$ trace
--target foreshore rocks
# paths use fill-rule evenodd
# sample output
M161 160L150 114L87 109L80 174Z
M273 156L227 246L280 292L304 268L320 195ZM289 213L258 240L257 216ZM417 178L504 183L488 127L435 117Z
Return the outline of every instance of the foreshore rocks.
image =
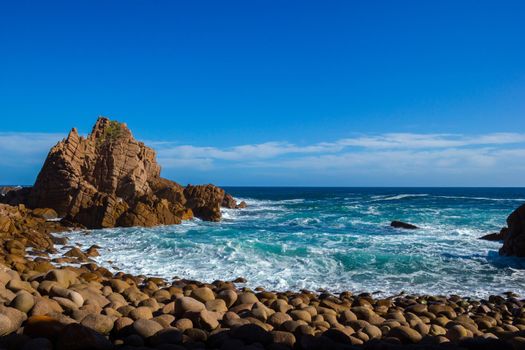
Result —
M0 348L13 349L223 349L294 349L299 350L322 349L398 349L406 346L412 349L522 349L525 342L525 301L511 294L479 300L454 296L402 295L380 298L367 293L357 295L347 292L336 294L303 290L299 292L275 292L262 289L238 288L233 282L217 281L210 283L179 279L170 281L158 278L131 275L123 272L112 273L92 262L80 262L74 266L58 266L44 255L30 257L25 254L25 246L19 240L6 240L2 246L18 257L17 261L6 261L0 268ZM77 251L87 254L87 250L76 247Z
M55 211L49 208L32 210L28 209L22 204L15 206L4 204L0 204L0 239L3 241L11 239L15 242L18 240L22 240L33 247L46 250L53 248L53 236L49 233L54 232L59 232L67 229L58 222L50 221L49 220L57 217Z
M190 186L184 187L160 176L160 167L156 161L155 151L135 139L125 124L100 117L87 138L80 136L76 129L72 129L68 136L51 149L33 187L15 189L6 192L0 201L10 204L25 204L31 208L50 208L56 211L57 215L69 222L82 225L88 228L102 228L120 226L149 226L175 224L195 216L203 220L218 221L221 217L220 206L231 208L244 207L245 203L237 204L235 200L222 189L212 185Z

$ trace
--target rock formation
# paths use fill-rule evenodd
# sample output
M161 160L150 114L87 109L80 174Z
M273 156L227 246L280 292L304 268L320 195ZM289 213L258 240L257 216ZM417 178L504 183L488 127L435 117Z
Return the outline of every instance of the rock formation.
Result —
M4 204L0 204L0 241L4 241L10 239L24 240L30 246L40 249L51 249L53 246L53 237L48 233L53 232L63 231L64 227L59 222L47 221L57 216L53 209L43 209L41 208L33 210L27 209L23 204L15 206Z
M410 229L418 229L418 227L412 224L399 221L392 221L390 225L390 226L395 228Z
M502 246L499 251L500 255L507 255L512 256L525 257L525 204L523 204L512 213L511 213L507 219L507 224L508 228L504 236L504 242Z
M119 226L151 226L165 224L176 224L195 215L203 220L218 221L221 217L220 209L221 205L231 208L237 207L237 203L221 189L212 185L183 187L175 182L160 177L160 167L156 161L155 151L135 139L125 124L100 117L87 138L80 137L76 129L72 129L68 136L51 149L32 189L28 195L27 204L33 208L53 208L61 218L92 228L99 228Z

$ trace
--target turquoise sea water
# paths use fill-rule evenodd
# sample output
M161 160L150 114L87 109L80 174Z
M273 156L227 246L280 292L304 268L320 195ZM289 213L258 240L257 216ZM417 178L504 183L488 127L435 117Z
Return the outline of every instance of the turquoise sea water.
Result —
M131 272L170 278L175 276L211 282L216 279L230 280L240 276L247 278L249 287L261 286L273 290L324 289L336 292L344 290L374 292L391 295L404 291L413 293L458 294L482 297L511 290L525 295L525 259L501 257L496 253L502 243L478 240L479 236L500 230L511 212L525 201L525 189L482 188L226 188L239 200L245 200L250 207L242 210L224 210L222 222L214 223L191 220L180 225L151 228L123 228L67 233L72 241L86 247L92 244L100 244L102 256L97 260L108 267ZM419 230L405 230L388 227L391 220L402 220L418 225Z

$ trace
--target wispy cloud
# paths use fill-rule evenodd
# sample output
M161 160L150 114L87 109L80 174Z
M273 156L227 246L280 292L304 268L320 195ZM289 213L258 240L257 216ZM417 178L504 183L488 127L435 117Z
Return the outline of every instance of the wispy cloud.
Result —
M54 133L30 133L0 132L0 165L6 165L13 166L19 163L29 164L33 163L42 162L42 156L46 154L53 145L64 137L65 135Z
M352 158L352 160L365 159L371 154L384 155L391 154L424 155L435 157L441 155L445 157L455 154L468 154L472 158L473 152L467 150L480 151L525 143L525 134L513 133L495 133L469 136L454 134L425 134L389 133L380 135L360 136L306 145L298 145L287 142L279 142L275 141L257 144L249 144L223 148L211 147L199 147L191 145L178 145L167 142L158 143L158 152L161 159L168 160L173 158L180 159L199 159L229 161L235 162L244 161L251 163L258 160L282 158L292 156L296 158L289 161L292 163L309 155L332 156L338 158L342 156Z
M193 176L215 182L214 174L222 174L218 181L234 184L241 176L254 176L254 183L270 175L275 183L279 177L290 178L290 173L297 179L303 178L307 180L311 174L317 174L318 178L329 177L340 179L384 179L384 185L390 185L389 178L413 179L419 183L433 185L432 179L460 179L468 185L469 178L499 181L509 179L500 185L525 185L525 181L519 182L522 177L514 174L522 174L525 169L525 133L491 133L475 135L446 134L386 133L382 134L357 135L341 139L309 144L297 144L284 141L274 141L225 147L182 145L172 141L152 140L144 142L157 150L159 161L167 175L177 180L182 173L190 182ZM0 133L0 165L11 168L27 168L36 173L50 147L65 136L60 134L32 133Z

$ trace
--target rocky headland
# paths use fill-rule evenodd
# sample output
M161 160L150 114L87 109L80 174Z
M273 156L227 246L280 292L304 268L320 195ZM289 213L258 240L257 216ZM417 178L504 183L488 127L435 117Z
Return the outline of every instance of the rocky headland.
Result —
M148 226L179 223L193 217L213 221L221 220L221 207L236 208L244 207L221 189L213 185L183 186L161 177L154 151L135 139L124 124L100 118L87 138L82 138L74 128L67 137L51 149L34 187L12 188L1 191L0 223L0 349L101 349L150 349L169 350L192 349L400 349L525 349L525 301L512 293L480 299L457 296L405 295L379 297L367 293L356 295L348 291L335 294L325 291L294 291L280 292L242 287L244 280L204 282L174 278L170 280L129 274L124 271L111 271L97 264L92 258L99 255L98 247L69 246L59 232L73 228L99 228L119 226ZM504 232L502 254L525 255L525 205L510 215ZM67 252L58 257L53 243L67 246ZM414 228L404 222L393 227Z
M87 137L81 137L74 127L67 137L51 149L33 187L17 188L7 192L2 198L4 203L15 205L23 204L30 208L51 208L66 222L90 228L103 228L119 226L149 226L178 224L182 221L195 217L209 221L219 221L221 217L220 207L236 208L244 206L246 203L237 204L235 200L222 189L213 185L184 186L160 176L160 167L156 160L155 151L135 139L125 124L100 117Z

